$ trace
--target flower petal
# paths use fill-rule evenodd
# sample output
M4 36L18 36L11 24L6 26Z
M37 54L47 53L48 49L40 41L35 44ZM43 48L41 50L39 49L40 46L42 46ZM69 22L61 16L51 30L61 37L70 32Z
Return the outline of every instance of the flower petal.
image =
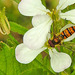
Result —
M70 11L64 13L60 13L60 17L64 19L69 20L74 23L75 23L75 8L74 10L70 10Z
M75 38L75 34L74 32L71 36L64 40L62 41L65 42L70 41L74 39ZM71 24L68 24L64 26L60 31L61 32L70 27L75 26L75 25Z
M51 26L52 22L52 19L51 21L44 23L42 23L42 24L31 29L27 32L25 34L23 38L23 41L26 46L31 49L38 49L42 47L46 41L46 38Z
M15 54L17 61L19 61L21 63L27 64L33 61L39 53L40 53L47 48L45 48L45 47L38 50L32 50L28 48L22 43L23 44L19 44L16 48L15 50Z
M59 0L59 3L57 7L57 10L62 10L66 8L66 7L75 3L75 0Z
M47 21L47 22L52 18L50 16L46 15L37 15L33 17L32 20L32 24L34 27L40 25L45 22Z
M26 16L34 16L40 14L47 14L45 13L50 10L45 9L47 8L42 4L41 0L23 0L19 3L18 8L21 14L25 15Z
M52 69L56 72L60 72L63 71L69 67L70 67L72 61L69 55L65 53L61 52L59 53L58 51L57 53L55 49L53 49L53 53L50 49L49 53L51 57L51 65Z

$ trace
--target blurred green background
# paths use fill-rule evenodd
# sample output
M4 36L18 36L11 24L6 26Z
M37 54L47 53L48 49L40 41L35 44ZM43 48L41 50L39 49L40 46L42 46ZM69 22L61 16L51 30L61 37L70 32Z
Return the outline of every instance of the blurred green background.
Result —
M4 6L6 9L5 13L9 21L15 22L29 29L33 26L31 25L31 17L27 17L20 14L18 10L18 4L20 2L20 0L0 0L0 10L2 10ZM19 42L22 42L22 40L19 40L23 38L19 36L17 33L10 32L13 34L14 37L19 37L19 38L16 38ZM6 38L7 36L4 36L0 33L0 40L4 40L5 39L6 42ZM18 3L17 2L18 2Z

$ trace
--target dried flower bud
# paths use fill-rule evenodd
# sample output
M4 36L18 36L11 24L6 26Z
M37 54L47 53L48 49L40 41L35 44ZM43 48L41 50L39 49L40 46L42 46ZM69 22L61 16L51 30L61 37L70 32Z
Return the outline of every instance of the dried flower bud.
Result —
M10 32L10 25L7 18L5 14L5 6L1 12L0 10L0 32L4 35L11 33Z

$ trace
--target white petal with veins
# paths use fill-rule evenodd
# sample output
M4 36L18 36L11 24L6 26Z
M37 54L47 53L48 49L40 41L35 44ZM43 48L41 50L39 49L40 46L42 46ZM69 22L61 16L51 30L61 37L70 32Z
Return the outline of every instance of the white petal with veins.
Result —
M40 25L45 22L47 22L52 18L48 15L37 15L33 17L32 20L32 24L34 27Z
M69 67L70 67L72 61L70 56L68 54L61 52L57 52L54 48L51 52L51 49L49 52L51 59L51 61L50 59L52 69L56 72L60 72L63 71ZM53 52L52 53L52 51L53 51Z
M35 27L26 32L23 38L23 42L28 48L33 49L38 49L42 47L46 41L46 39L47 35L50 30L51 24L52 24L52 20L49 21L45 23L42 23L42 24Z
M62 13L60 13L60 17L64 19L69 20L73 23L75 23L75 9L69 11L68 12Z
M23 44L19 44L16 48L15 50L15 54L17 61L19 61L21 63L27 64L31 62L35 59L37 55L46 49L45 47L38 50L32 50L28 48L22 43Z
M22 15L29 16L34 16L40 14L46 14L46 12L50 11L48 10L47 10L45 6L42 4L41 0L23 0L19 3L18 8L19 10Z
M66 7L75 3L75 0L59 0L59 3L57 7L57 10L62 10L66 8Z

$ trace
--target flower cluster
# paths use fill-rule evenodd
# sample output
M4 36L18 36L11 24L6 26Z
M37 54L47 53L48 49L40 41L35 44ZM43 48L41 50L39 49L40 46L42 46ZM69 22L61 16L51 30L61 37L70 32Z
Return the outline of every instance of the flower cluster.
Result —
M17 46L15 50L16 58L20 63L28 64L29 63L35 59L37 55L46 49L49 49L49 54L51 58L50 60L52 69L56 72L60 72L63 71L70 66L72 61L69 55L65 53L61 52L58 52L54 49L56 48L53 48L51 49L45 46L45 42L51 37L49 33L47 32L50 32L51 25L53 22L52 18L51 16L53 15L51 11L47 9L46 8L42 3L41 0L22 0L19 4L18 8L21 14L27 16L33 16L32 21L33 29L32 27L29 31L28 30L25 34L23 38L23 43ZM66 7L75 3L75 0L71 1L73 0L59 0L59 3L57 7L56 8L57 12L58 11L59 18L65 19L66 17L66 20L70 20L71 22L75 23L75 9L69 11L64 13L63 13L60 11L66 8ZM64 40L64 41L68 41L72 40L75 36L75 33L74 35ZM67 25L61 29L61 31L68 27L69 27L73 26L70 24L68 25Z

